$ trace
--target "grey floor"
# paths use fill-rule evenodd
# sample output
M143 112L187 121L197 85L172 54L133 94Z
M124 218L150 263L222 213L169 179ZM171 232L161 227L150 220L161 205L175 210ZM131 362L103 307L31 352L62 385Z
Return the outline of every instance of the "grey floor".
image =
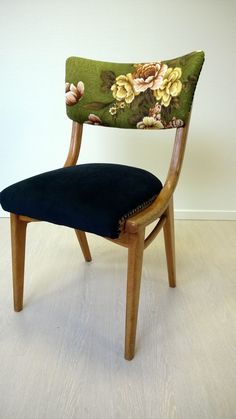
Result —
M166 419L236 419L236 222L176 221L178 286L175 290L168 287L162 234L145 252L138 328L136 357L130 362L123 360L126 259L126 250L95 236L89 236L93 262L86 264L83 260L76 238L72 230L43 223L35 223L29 226L28 232L25 292L25 309L20 313L13 313L12 302L9 225L7 219L0 219L0 419Z

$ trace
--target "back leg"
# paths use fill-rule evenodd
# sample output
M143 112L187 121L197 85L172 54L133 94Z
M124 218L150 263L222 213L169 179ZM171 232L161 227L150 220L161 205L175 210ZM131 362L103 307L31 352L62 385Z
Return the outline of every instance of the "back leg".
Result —
M84 256L85 261L89 262L92 260L89 247L88 244L85 232L77 229L75 229L75 232L77 236L80 246Z
M165 213L166 217L166 221L163 228L164 232L165 246L167 263L169 282L169 286L174 288L175 286L176 288L176 273L175 252L175 248L174 225L174 219L173 202L173 198L171 198L171 200L167 209Z

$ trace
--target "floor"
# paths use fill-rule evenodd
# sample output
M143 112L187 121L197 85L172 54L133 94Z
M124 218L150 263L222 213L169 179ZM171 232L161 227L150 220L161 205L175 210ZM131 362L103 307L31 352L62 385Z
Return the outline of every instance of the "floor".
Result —
M88 238L93 258L91 263L84 262L73 230L42 223L34 223L28 227L27 256L25 286L25 309L17 314L12 309L12 302L9 228L7 219L0 219L0 419L203 419L235 419L236 415L236 222L176 221L176 227L178 286L175 290L168 287L162 234L145 252L138 328L136 357L130 362L123 360L126 259L126 250L91 234Z

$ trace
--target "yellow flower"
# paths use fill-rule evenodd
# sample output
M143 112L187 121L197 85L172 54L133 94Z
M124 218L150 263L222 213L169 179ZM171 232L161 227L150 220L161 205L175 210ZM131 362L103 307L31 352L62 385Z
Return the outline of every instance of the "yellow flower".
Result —
M130 73L126 75L121 75L116 78L116 82L111 86L111 90L113 94L113 97L118 101L124 101L128 104L130 104L133 100L135 96L135 93L133 89L132 81L132 77Z
M126 105L125 106L125 102L121 102L117 104L118 108L120 109L124 109Z
M159 129L164 128L164 127L161 121L157 120L153 117L145 116L142 121L138 122L136 126L137 126L138 129Z
M166 107L168 107L173 96L174 97L175 97L179 95L182 89L182 84L180 80L182 73L182 72L181 68L177 67L173 68L169 67L167 71L164 76L162 85L158 89L154 91L154 95L159 102L161 99L161 104L165 106Z

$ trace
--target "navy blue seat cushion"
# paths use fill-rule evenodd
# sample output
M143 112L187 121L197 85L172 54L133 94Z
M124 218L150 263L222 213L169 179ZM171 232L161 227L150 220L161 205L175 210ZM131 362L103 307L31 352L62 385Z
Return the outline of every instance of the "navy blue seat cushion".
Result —
M152 174L145 170L124 165L101 163L93 163L58 169L35 176L11 185L2 191L0 195L0 202L4 210L14 213L74 228L112 238L118 238L121 221L152 202L162 189L162 185L159 179Z

